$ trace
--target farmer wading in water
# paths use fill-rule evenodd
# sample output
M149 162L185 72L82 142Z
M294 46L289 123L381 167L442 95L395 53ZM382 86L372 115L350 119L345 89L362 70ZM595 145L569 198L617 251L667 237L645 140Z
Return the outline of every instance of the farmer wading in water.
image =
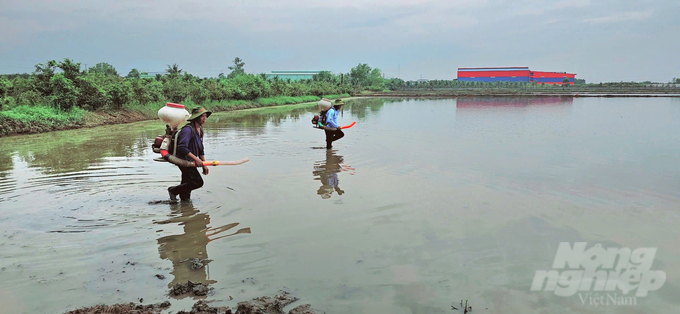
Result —
M177 200L176 196L179 195L181 200L190 200L191 191L202 187L204 183L202 177L196 168L202 166L204 175L208 175L209 171L208 167L202 163L205 161L203 139L204 132L202 126L211 114L211 112L200 106L192 109L189 119L189 123L182 128L178 137L176 152L176 157L194 162L196 167L183 167L178 166L182 174L180 185L169 187L168 190L170 198L173 202Z
M329 128L333 128L335 130L324 130L326 135L326 148L331 150L332 146L332 142L336 141L344 137L344 133L341 128L338 124L337 118L338 112L341 107L344 103L341 99L337 99L332 107L327 111L326 116L326 122L325 126Z

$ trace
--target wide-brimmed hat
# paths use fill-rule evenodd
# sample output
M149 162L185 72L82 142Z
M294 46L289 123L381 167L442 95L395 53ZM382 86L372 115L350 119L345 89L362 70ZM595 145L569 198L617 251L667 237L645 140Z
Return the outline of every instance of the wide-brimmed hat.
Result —
M210 116L212 113L212 112L207 110L203 107L199 106L192 109L191 114L191 116L187 119L190 121L195 119L202 115L203 113L207 113L206 118Z
M336 106L344 105L344 102L340 99L336 99L334 103L335 107Z

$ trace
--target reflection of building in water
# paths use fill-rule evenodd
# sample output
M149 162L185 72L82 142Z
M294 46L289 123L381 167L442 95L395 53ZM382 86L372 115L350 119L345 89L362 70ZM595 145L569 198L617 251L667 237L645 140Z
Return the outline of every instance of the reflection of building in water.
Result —
M212 241L217 239L242 233L250 233L250 228L242 228L233 233L217 236L218 234L236 227L240 223L234 223L215 228L209 227L210 219L209 215L194 208L191 202L184 202L177 204L171 204L171 218L167 220L155 222L161 224L177 223L183 226L184 234L166 236L158 239L160 257L163 259L169 259L173 265L173 271L171 272L175 277L169 285L171 287L178 283L185 283L188 281L211 284L216 282L209 279L209 270L207 266L197 269L192 269L192 259L197 259L202 260L205 265L208 261L207 244Z
M494 106L504 106L517 107L549 105L571 106L573 103L573 97L569 96L540 96L526 97L520 96L518 97L462 97L457 99L457 108L468 108Z
M344 157L336 155L334 150L326 150L326 157L325 161L320 161L314 164L313 176L319 176L314 180L320 180L322 185L317 191L317 194L321 196L324 199L328 199L334 191L338 193L338 195L342 195L345 192L339 188L339 184L338 173L344 170L354 170L351 168L342 166L343 158Z

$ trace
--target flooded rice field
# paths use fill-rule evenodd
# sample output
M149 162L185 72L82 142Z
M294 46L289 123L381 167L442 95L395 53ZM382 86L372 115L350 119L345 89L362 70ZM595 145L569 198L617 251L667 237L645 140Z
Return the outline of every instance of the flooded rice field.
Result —
M680 101L676 98L511 98L407 99L357 99L348 101L339 117L341 126L357 121L331 149L326 151L323 131L311 128L316 105L302 105L212 114L205 126L206 160L233 160L250 157L244 165L211 167L202 188L193 192L191 202L169 203L166 187L180 183L180 171L171 164L156 161L150 146L155 136L164 133L164 123L155 121L0 139L0 313L61 313L84 306L130 302L149 304L171 300L170 312L190 308L195 299L168 297L169 287L189 281L208 284L212 289L206 297L214 305L234 307L237 302L285 290L326 313L456 313L460 300L468 300L475 313L672 313L680 311ZM577 273L590 265L583 260L600 261L598 283L592 286ZM590 249L598 244L604 248L631 249L610 266L606 255ZM536 288L534 280L543 270L562 275L547 280ZM618 265L631 272L608 276ZM577 242L587 242L587 251L578 252Z

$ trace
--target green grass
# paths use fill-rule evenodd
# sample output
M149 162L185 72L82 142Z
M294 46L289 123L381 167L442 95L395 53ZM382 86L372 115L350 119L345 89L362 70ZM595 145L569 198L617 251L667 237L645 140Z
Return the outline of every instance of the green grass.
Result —
M17 133L37 133L67 128L73 128L79 126L83 116L88 112L84 109L76 108L66 111L47 106L30 106L22 105L6 110L0 111L0 136Z
M60 124L66 124L79 121L81 120L83 116L87 111L80 108L74 108L68 111L61 110L47 106L31 106L23 105L12 108L11 110L0 111L0 117L15 120L22 122L48 122Z
M345 93L343 94L326 95L323 97L329 99L342 98L346 98L351 97L351 95L347 93Z

